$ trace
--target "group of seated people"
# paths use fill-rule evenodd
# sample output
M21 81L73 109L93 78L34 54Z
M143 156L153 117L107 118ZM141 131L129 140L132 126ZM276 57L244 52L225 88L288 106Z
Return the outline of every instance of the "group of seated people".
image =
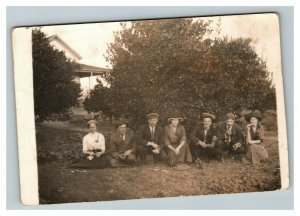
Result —
M268 158L268 153L264 147L263 143L264 129L261 123L262 116L260 111L256 110L245 116L245 119L248 123L244 130L235 122L235 115L231 113L226 114L226 120L213 127L213 123L216 118L213 114L207 113L202 113L202 123L195 126L188 135L182 123L183 118L176 114L168 119L168 125L162 127L158 125L159 117L159 113L151 113L146 116L147 123L139 128L135 133L129 129L127 123L123 122L117 124L115 132L112 133L108 146L105 145L105 139L103 135L97 132L98 123L94 120L90 120L87 124L90 131L83 139L83 153L86 155L85 166L93 166L99 168L129 166L135 164L138 158L141 164L145 164L147 155L153 155L153 161L157 162L161 161L173 167L183 163L189 164L200 162L203 158L216 159L224 163L224 154L228 153L232 158L236 158L247 164L259 165L260 163Z

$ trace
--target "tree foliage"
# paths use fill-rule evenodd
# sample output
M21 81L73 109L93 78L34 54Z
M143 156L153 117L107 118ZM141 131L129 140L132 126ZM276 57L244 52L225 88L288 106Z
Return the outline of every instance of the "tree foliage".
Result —
M107 115L111 117L113 113L111 108L109 105L109 100L108 102L109 97L111 94L111 89L105 87L101 84L99 84L95 86L95 87L90 93L89 97L85 98L84 104L87 111L95 111L93 112L102 111ZM99 79L99 83L101 82Z
M67 115L70 107L78 104L77 100L80 95L80 84L75 83L74 78L74 71L79 68L79 65L66 57L63 51L60 51L54 48L49 42L46 35L39 29L34 29L32 32L32 46L33 68L34 99L34 109L37 120L41 121L49 119L51 117L58 119L63 116Z
M106 57L113 67L112 71L106 78L111 88L100 87L101 83L93 90L89 100L100 103L99 96L101 94L103 105L107 106L113 114L125 113L133 125L139 124L145 121L145 114L154 111L161 114L163 122L172 111L176 110L181 112L189 126L200 120L201 112L211 112L220 117L230 111L237 113L246 108L265 110L275 107L275 91L271 84L265 62L260 59L251 45L251 40L242 38L229 40L225 38L209 39L209 34L213 31L210 21L187 19L179 19L140 21L133 22L128 26L122 22L123 29L114 35L115 41L108 46Z

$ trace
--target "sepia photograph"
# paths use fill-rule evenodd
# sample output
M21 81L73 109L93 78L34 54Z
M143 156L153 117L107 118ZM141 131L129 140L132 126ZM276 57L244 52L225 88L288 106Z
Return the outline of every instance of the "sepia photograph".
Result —
M22 109L18 88L22 86L21 75L33 85L31 91L26 92L27 103L34 107L26 115L33 124L34 137L32 142L20 138L25 136L31 133L20 124L21 113L17 113L21 191L28 194L31 189L26 186L30 178L35 179L37 204L51 204L192 196L258 192L283 190L289 187L286 129L283 92L279 16L274 13L262 13L203 17L192 17L72 24L19 27L13 31L14 61L17 111ZM30 36L27 44L31 70L27 73L18 52L24 41L24 32ZM28 167L36 167L37 176L23 175ZM33 155L28 161L27 151L21 150L24 146L32 148ZM23 204L33 204L22 199Z

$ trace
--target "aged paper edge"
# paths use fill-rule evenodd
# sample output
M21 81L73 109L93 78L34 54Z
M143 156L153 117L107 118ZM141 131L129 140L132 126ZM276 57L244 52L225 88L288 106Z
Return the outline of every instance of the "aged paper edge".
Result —
M39 204L38 187L37 153L36 152L35 125L33 93L33 80L32 57L32 52L31 29L21 28L15 28L12 33L13 51L14 71L15 93L16 106L17 128L18 146L19 162L20 184L21 201L23 205L35 205Z
M281 190L285 190L288 189L289 185L289 170L288 149L287 133L286 120L285 108L284 91L283 80L282 59L282 51L280 54L280 61L281 73L276 74L275 72L273 79L274 78L276 94L277 117L278 129L278 136L279 154L280 164L281 184ZM277 18L277 23L279 31L278 33L280 37L279 15L275 14ZM280 40L281 42L281 37Z

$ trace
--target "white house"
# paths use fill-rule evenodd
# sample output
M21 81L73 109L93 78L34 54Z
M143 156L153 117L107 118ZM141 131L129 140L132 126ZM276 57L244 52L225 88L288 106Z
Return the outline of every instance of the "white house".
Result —
M57 49L65 52L65 54L67 57L72 59L76 61L77 62L82 59L82 58L79 53L78 53L73 49L66 43L57 35L53 35L49 37L48 38L48 39L51 45L52 45Z
M104 73L109 73L111 69L97 67L85 64L80 64L80 62L82 58L82 56L71 47L57 35L56 34L49 37L48 36L49 43L59 50L64 51L66 56L71 59L74 60L79 63L80 65L80 69L75 71L74 79L76 82L80 84L80 78L90 77L89 78L89 91L91 87L90 85L90 81L91 77L98 76Z

